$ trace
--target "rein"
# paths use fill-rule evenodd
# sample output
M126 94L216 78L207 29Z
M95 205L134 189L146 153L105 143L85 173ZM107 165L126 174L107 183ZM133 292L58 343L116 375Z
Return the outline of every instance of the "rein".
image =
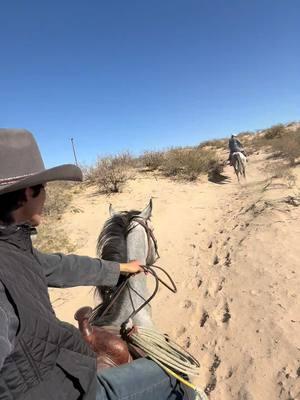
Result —
M151 255L150 252L151 244L151 240L153 241L155 253L157 257L155 261L160 258L158 251L158 246L156 238L154 235L153 230L148 226L147 221L146 221L142 218L138 216L131 218L131 223L135 222L140 225L144 228L147 236L148 246L148 252L146 260L146 265L151 265L149 260ZM138 225L135 225L128 229L126 233L127 238L128 234Z
M147 236L148 244L148 252L146 260L146 265L141 266L144 270L145 273L150 273L154 277L155 281L155 287L153 292L147 300L139 307L131 313L127 320L122 323L122 327L126 326L130 320L148 304L150 303L157 293L160 283L164 285L168 289L174 293L177 293L177 288L173 280L169 274L163 268L153 264L149 265L150 261L151 253L151 240L153 241L156 258L154 262L159 258L158 247L157 241L154 235L152 230L144 220L137 216L131 219L131 223L135 222L140 225L144 228ZM101 313L100 319L98 314L99 310L103 307L103 304L100 304L94 308L89 318L89 323L95 322L96 318L99 320L107 314L107 313L115 303L124 290L129 287L129 280L132 275L133 274L129 274L112 294L108 303L104 309ZM171 285L162 280L156 273L155 268L163 272L167 277ZM126 236L138 225L134 225L126 231Z
M157 293L160 283L164 285L168 289L174 293L176 293L177 289L176 285L171 277L163 268L156 265L152 265L150 266L141 266L144 270L145 273L150 273L155 279L155 287L153 292L150 296L142 305L132 312L128 318L123 322L121 327L126 326L130 319L131 319L146 306L146 305L150 303ZM110 301L106 307L101 313L100 319L105 316L110 309L111 308L128 285L129 280L132 275L133 274L129 274L126 278L113 294ZM89 322L91 323L96 319L99 309L102 307L102 303L94 308L89 318ZM159 277L155 271L155 267L161 271L166 275L170 282L171 286Z
M129 228L126 233L126 237L139 224L144 228L147 236L148 244L148 253L146 259L146 265L141 266L146 274L150 273L155 278L155 287L148 299L144 301L142 305L132 312L126 320L121 324L120 331L121 336L126 342L135 346L144 352L144 354L154 361L169 374L173 376L181 382L195 390L200 400L209 400L201 388L198 388L185 378L187 374L199 376L200 363L189 353L170 339L168 335L161 334L155 330L132 325L132 319L156 296L160 284L163 284L166 288L174 293L177 293L177 288L173 280L166 270L153 263L159 258L157 242L152 230L144 220L138 216L131 219L131 223L136 222L137 224ZM110 300L101 313L100 318L104 317L125 289L130 289L129 279L134 274L129 274L111 295ZM100 304L92 311L88 320L92 324L96 319L99 319L98 312L103 308L103 304ZM170 282L167 283L158 276L156 269L164 273ZM153 241L155 254L151 254L151 240Z

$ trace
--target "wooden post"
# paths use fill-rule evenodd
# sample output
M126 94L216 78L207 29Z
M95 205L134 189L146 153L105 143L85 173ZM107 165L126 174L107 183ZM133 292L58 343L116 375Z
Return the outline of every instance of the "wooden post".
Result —
M76 166L78 166L78 164L76 154L74 142L74 140L72 137L71 140L73 151L75 162Z

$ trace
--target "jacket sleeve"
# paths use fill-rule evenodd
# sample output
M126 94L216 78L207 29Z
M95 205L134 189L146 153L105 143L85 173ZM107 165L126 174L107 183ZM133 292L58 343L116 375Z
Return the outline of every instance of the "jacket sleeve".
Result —
M107 286L112 287L116 285L118 281L120 273L120 267L119 263L85 256L72 255L64 255L60 253L50 254L42 253L35 249L34 248L33 252L44 270L48 286L53 287L62 288L78 286Z
M14 345L14 339L17 333L19 322L17 315L16 315L12 305L9 301L5 292L4 287L0 280L0 374L5 360L8 355L13 351Z

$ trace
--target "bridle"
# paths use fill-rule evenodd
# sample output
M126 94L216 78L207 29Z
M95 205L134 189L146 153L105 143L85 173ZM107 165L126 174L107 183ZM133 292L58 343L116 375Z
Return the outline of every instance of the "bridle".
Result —
M133 216L135 217L131 218L129 226L131 226L127 229L126 236L127 238L129 234L129 233L139 225L141 225L144 229L146 233L148 245L148 251L146 259L146 266L149 266L154 264L160 257L158 251L158 246L157 241L152 229L149 226L146 220L139 216ZM152 246L151 245L151 240L154 246L154 250L155 254L153 255L151 251ZM132 223L136 222L136 224L135 225Z
M139 216L135 216L130 220L129 227L126 232L125 236L128 237L128 235L139 223L145 230L148 243L148 253L146 259L146 265L142 266L146 274L149 273L155 278L155 287L153 292L149 298L139 307L131 313L127 320L123 322L122 327L126 327L127 323L153 299L157 293L160 283L174 293L177 293L177 288L171 276L161 267L153 264L159 259L158 246L157 241L152 230L149 226L146 220ZM112 292L110 300L101 313L100 318L104 317L116 301L126 287L129 288L130 286L129 280L132 275L128 275L114 291ZM99 318L98 312L104 305L100 304L94 308L89 318L89 322L92 323L96 318ZM165 274L170 282L171 286L162 280L157 274L155 270L156 268ZM153 242L155 254L153 255L151 251L151 241ZM132 222L136 222L136 224L132 226Z

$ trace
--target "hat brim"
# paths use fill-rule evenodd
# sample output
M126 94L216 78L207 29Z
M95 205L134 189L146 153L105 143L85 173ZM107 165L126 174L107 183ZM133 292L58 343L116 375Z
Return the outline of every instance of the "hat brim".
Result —
M11 192L28 187L34 186L40 184L53 181L82 181L83 177L82 172L79 167L72 164L66 164L62 165L48 169L42 171L28 176L13 183L5 185L0 186L0 195Z

